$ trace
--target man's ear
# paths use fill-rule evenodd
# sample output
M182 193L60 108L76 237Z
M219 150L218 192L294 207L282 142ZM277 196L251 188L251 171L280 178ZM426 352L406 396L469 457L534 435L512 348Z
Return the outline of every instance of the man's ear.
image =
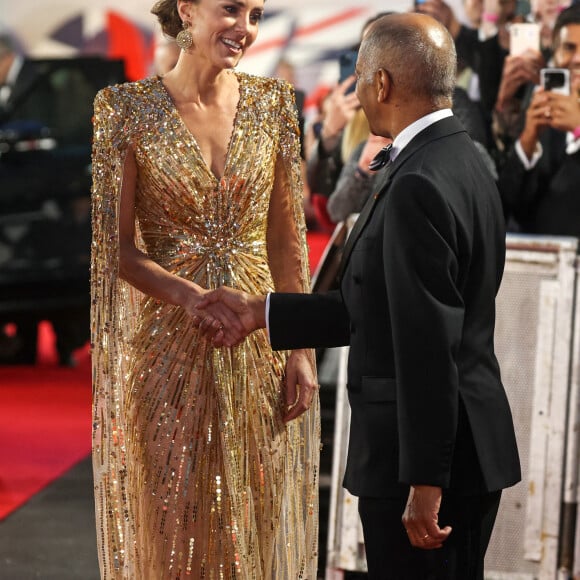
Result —
M390 95L391 89L391 80L388 73L385 69L381 68L376 72L375 79L375 83L377 98L377 102L381 103L386 101Z

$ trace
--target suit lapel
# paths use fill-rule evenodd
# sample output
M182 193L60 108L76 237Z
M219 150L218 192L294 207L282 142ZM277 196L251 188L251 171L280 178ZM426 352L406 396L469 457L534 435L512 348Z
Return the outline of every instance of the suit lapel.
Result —
M390 180L391 168L393 164L389 163L382 171L383 175L376 187L375 192L368 198L355 223L347 239L343 250L343 254L339 271L338 278L341 279L355 244L372 214L376 204L382 193L385 191Z
M429 126L418 134L412 140L400 153L393 162L389 163L383 170L384 175L380 180L375 193L370 196L360 213L347 239L343 252L338 278L341 279L348 264L353 248L369 220L378 201L387 190L393 177L406 160L426 144L440 138L454 133L465 132L464 128L456 118L452 116L443 119Z

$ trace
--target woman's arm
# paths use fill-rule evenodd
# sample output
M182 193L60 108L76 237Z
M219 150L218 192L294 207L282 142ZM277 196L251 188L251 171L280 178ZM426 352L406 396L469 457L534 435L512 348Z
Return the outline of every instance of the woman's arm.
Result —
M137 179L137 168L133 149L129 148L124 163L119 215L119 275L137 289L146 294L170 304L181 306L191 314L204 291L200 286L190 281L170 273L148 257L145 253L138 249L135 243L135 195Z
M289 85L281 84L280 133L279 153L276 160L275 177L269 208L267 238L269 262L276 292L291 292L304 293L310 291L310 275L305 220L303 208L303 185L300 164L300 146L297 117L292 91ZM292 351L288 360L286 369L285 392L286 403L290 408L284 420L289 421L304 413L310 406L317 383L314 351L300 349Z

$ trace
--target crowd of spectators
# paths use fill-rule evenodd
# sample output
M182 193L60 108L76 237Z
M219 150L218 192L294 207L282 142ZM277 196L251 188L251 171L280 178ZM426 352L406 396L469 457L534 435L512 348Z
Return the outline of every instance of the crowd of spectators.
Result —
M497 183L502 197L508 231L534 234L580 236L580 2L574 0L563 6L552 0L536 0L533 4L520 0L498 0L496 12L487 12L488 3L483 0L464 0L465 22L461 22L450 5L442 0L426 0L415 9L430 15L445 25L455 40L458 57L458 71L453 110L475 142ZM356 80L352 77L336 84L321 100L317 117L305 125L305 151L308 198L317 210L317 227L328 230L352 213L358 213L373 190L376 175L368 169L369 160L389 141L370 134L355 92L347 90ZM543 68L560 68L569 70L570 87L568 95L542 87L540 76ZM537 45L519 52L513 37L518 23L537 25L528 28L536 33Z

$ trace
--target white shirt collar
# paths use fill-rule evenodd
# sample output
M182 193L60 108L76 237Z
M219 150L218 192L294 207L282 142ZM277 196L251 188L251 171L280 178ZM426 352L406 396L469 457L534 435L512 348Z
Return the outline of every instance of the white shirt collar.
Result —
M398 134L393 142L393 146L390 155L390 160L394 161L399 154L409 143L415 136L429 126L442 119L452 116L453 114L451 109L442 109L426 115L415 121Z

